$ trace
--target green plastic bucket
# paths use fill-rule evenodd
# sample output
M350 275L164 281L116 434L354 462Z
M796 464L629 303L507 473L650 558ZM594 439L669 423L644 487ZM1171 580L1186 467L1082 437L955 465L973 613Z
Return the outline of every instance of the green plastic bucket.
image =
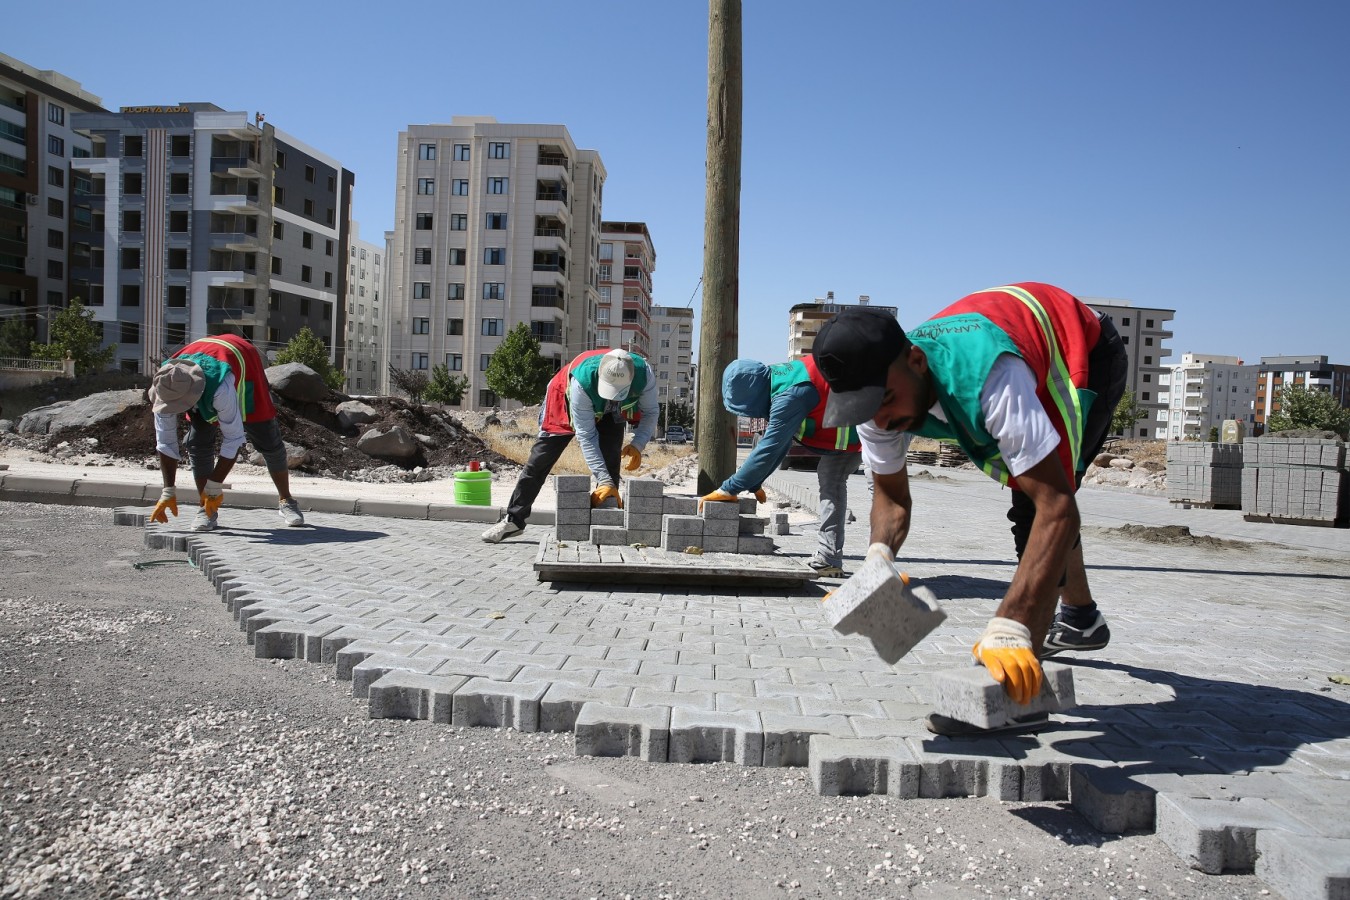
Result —
M491 473L483 471L467 471L454 473L454 498L457 505L468 505L487 506L491 505Z

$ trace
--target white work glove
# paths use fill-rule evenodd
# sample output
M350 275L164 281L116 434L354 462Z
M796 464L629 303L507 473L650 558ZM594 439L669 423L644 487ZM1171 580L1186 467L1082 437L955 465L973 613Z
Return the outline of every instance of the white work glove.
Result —
M994 617L989 622L984 632L972 649L972 653L996 681L1002 683L1009 696L1017 703L1025 705L1040 693L1043 677L1040 663L1032 649L1031 635L1028 626L1008 618Z

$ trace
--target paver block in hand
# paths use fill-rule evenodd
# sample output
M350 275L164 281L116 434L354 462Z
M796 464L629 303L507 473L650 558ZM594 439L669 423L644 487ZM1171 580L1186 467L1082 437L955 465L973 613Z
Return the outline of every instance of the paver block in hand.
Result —
M993 677L984 666L977 665L934 673L932 677L934 711L938 714L983 728L1002 726L1015 718L1035 713L1064 711L1076 705L1072 669L1067 665L1046 663L1042 665L1044 676L1041 692L1026 705L1018 704L1009 697L1004 686Z
M908 585L892 564L879 557L871 557L840 587L827 596L822 604L827 618L834 629L841 634L861 634L870 639L881 658L890 665L897 662L943 621L946 615L931 590L921 585Z

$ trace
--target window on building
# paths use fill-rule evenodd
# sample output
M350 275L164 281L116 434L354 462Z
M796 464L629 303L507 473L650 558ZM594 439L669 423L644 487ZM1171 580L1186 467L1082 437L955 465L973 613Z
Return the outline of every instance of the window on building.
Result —
M414 249L414 264L423 265L430 265L432 261L431 248L427 247Z
M1152 356L1144 356L1144 365L1152 365ZM1222 377L1221 373L1218 377Z
M469 192L469 184L467 179L457 179L452 182L452 194L459 196L468 196Z
M507 226L507 213L486 213L486 230L505 230Z
M467 251L463 248L450 248L448 251L448 257L447 261L449 265L465 265L467 261Z
M483 290L482 299L489 300L500 300L505 299L505 283L483 282Z
M423 143L419 145L418 157L422 160L435 160L437 146L433 143Z
M48 229L47 238L47 247L54 249L63 249L65 244L63 231L55 229Z
M121 269L139 269L141 265L141 252L140 248L134 247L123 247L120 251Z
M285 169L287 164L287 155L285 151L278 149L275 153L275 167L279 169Z
M446 354L446 363L448 371L457 372L462 371L463 367L463 359L462 354L454 353Z
M413 287L413 299L430 299L431 295L430 286L430 282L414 282Z
M450 221L450 230L455 231L463 231L467 230L467 214L451 214Z
M503 330L504 320L497 318L485 318L481 320L481 334L485 336L499 336L503 334Z
M598 276L601 281L612 281L612 266L603 264L599 266L599 271Z
M419 178L417 181L417 193L420 195L434 195L435 191L435 179L431 178Z
M64 201L59 198L50 197L47 204L49 217L64 218ZM81 224L77 219L77 225Z
M49 166L47 180L50 185L58 187L64 187L65 183L65 173L64 169L52 166Z
M170 308L186 308L187 304L188 289L186 285L169 285L166 290L166 306Z
M1147 402L1151 400L1151 392L1142 392L1142 401Z
M308 317L310 314L310 298L301 296L299 299L299 309L301 317Z
M463 335L464 331L462 318L449 318L447 321L447 326L446 335Z
M596 343L597 347L607 347L611 346L610 341L610 333L609 329L598 329L597 334Z
M65 125L65 112L64 107L48 102L48 121L58 125Z
M304 177L306 182L314 183L316 179L316 169L311 165L306 164L304 170Z
M1139 437L1148 437L1148 428L1143 427L1138 429Z
M188 252L187 248L175 248L168 249L167 260L168 270L185 271L188 269Z
M1151 329L1154 327L1154 319L1145 319L1145 327Z
M191 135L173 135L170 139L170 154L174 157L188 157L191 153Z
M334 242L330 239L326 239L325 244L325 255L330 257L334 256L335 246Z
M488 151L489 158L498 159L505 159L509 158L510 144L507 142L490 142L488 146Z
M271 274L276 275L281 275L283 262L281 257L277 256L271 256Z
M480 389L479 394L479 405L486 407L497 407L499 404L499 399L496 393L488 389Z
M411 354L411 368L414 370L425 370L429 368L429 354L415 352Z
M305 283L312 283L312 267L308 265L302 265L301 270L301 281Z
M286 195L285 188L278 185L273 185L273 203L277 206L284 206L286 199Z
M123 284L120 290L120 305L127 307L136 307L140 306L140 295L141 289L140 285L132 284Z
M1128 345L1130 342L1130 336L1123 336L1121 337L1123 345Z
M187 323L175 322L170 322L165 324L165 340L167 348L171 350L175 350L185 344L187 340Z
M48 139L48 152L53 155L60 156L64 156L65 148L65 144L63 139L52 134Z
M479 371L486 371L491 361L491 354L486 354L480 354Z
M169 193L173 195L186 195L190 193L190 175L187 173L174 173L170 175L169 186Z
M487 193L492 194L504 194L508 193L508 185L509 179L504 177L490 177L487 182Z
M611 289L608 285L598 288L600 301L603 303L607 303L611 302Z
M417 335L426 335L430 333L430 321L429 317L413 317L412 322L412 334Z
M126 157L141 157L143 154L143 137L138 135L126 135L123 144L124 148L123 155Z
M608 242L602 242L599 246L598 258L601 260L613 260L613 244Z
M119 343L123 345L134 345L140 343L140 327L139 323L125 321L120 323L120 330Z
M486 265L505 265L505 248L485 248L484 251L483 263Z
M1145 337L1145 346L1153 346L1153 337Z
M447 296L449 300L463 300L465 297L465 283L449 283Z
M609 307L599 307L597 310L597 324L604 325L609 324L611 311Z
M454 144L454 159L457 161L466 161L470 160L470 145L466 144Z
M302 208L304 216L311 217L314 215L314 203L312 199L304 199Z
M336 180L335 176L331 175L327 177L327 189L328 193L332 194L336 192Z
M332 288L334 280L332 271L325 271L324 276L324 284L325 288Z
M313 233L306 231L302 231L302 247L306 249L313 249Z
M1142 375L1142 381L1146 383L1151 383L1151 374L1146 373Z
M415 220L415 230L432 230L434 221L433 213L417 213Z

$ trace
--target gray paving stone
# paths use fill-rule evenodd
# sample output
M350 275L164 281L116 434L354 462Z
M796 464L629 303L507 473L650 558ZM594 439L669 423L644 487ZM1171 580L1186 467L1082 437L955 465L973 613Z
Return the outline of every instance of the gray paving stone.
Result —
M667 762L670 732L671 710L666 707L617 707L594 703L584 703L575 721L575 749L578 756L634 756L649 762Z
M1256 833L1264 829L1280 829L1295 834L1307 835L1306 826L1266 800L1252 798L1228 801L1177 797L1159 793L1156 800L1156 832L1159 838L1193 868L1214 876L1226 871L1253 872L1257 856Z
M847 719L841 716L824 717L761 711L760 718L763 731L763 766L768 767L807 766L810 761L810 740L812 735L820 734L840 738L851 738L856 737Z
M1297 835L1275 829L1259 830L1256 837L1257 861L1255 867L1256 876L1287 898L1308 898L1312 900L1347 900L1350 896L1350 840Z
M696 710L685 707L671 708L668 758L669 762L732 762L747 766L759 766L763 764L764 737L759 713L748 711L735 712Z
M511 727L518 731L531 733L539 730L540 702L552 685L545 682L506 682L477 677L471 679L454 693L452 723L456 725L482 725L496 727Z
M920 771L917 763L903 740L894 738L866 740L835 737L827 734L816 734L809 737L809 772L813 783L819 793L825 796L880 794L904 798L918 797Z
M967 666L933 673L932 680L933 712L983 728L1002 726L1017 717L1043 712L1052 713L1075 707L1072 667L1049 662L1042 664L1043 676L1041 692L1026 705L1014 702L1002 684L995 680L983 666Z
M454 693L469 680L463 676L444 676L420 674L404 670L391 670L372 683L368 690L370 718L400 718L425 720L448 725L452 720L452 701Z
M593 703L599 706L618 708L626 706L632 689L625 687L591 687L553 682L539 702L539 732L570 732L574 730L582 708L586 703Z
M1071 806L1095 828L1105 834L1121 834L1131 831L1148 831L1153 829L1156 815L1155 791L1113 767L1076 764L1071 767L1069 799Z

